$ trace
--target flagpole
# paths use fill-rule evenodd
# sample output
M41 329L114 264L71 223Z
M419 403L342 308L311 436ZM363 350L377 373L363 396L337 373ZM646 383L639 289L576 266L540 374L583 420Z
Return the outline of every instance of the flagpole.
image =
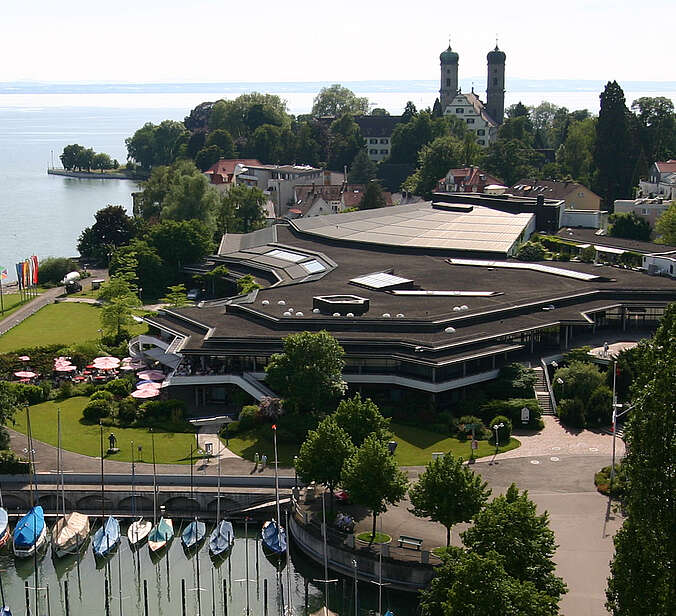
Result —
M4 315L4 305L3 294L2 281L4 270L0 269L0 314Z

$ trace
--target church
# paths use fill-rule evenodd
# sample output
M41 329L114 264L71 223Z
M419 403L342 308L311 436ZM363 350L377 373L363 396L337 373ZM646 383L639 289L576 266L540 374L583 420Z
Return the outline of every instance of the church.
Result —
M496 140L498 127L504 120L505 70L506 54L497 47L487 54L487 96L485 105L473 91L464 94L459 87L458 72L459 54L451 49L450 42L448 48L440 54L441 75L440 90L440 102L443 115L455 115L465 122L469 130L475 133L477 143L485 148Z

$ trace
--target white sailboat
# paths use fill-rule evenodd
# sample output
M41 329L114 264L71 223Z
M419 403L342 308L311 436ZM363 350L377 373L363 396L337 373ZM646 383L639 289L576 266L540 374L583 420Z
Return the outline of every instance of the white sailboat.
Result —
M127 536L132 548L136 547L146 539L152 528L152 523L143 519L142 515L130 525L127 531ZM132 515L136 515L135 502L135 471L134 448L134 444L132 440L131 444L132 456Z

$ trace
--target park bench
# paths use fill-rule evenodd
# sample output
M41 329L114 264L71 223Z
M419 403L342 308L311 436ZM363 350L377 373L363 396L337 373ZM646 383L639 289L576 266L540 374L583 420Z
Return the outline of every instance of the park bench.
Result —
M419 551L423 543L423 539L402 535L398 538L399 547L409 547L417 549Z

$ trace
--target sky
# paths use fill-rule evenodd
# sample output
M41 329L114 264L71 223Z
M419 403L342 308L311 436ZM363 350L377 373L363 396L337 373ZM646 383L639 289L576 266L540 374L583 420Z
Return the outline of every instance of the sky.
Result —
M507 76L536 79L595 79L626 81L662 81L675 80L673 42L666 29L660 36L659 23L674 23L676 4L670 0L604 0L570 0L556 3L539 0L484 0L480 2L418 0L309 2L262 0L118 0L108 3L89 0L4 0L0 25L0 82L25 81L75 82L245 82L400 80L437 79L440 53L450 43L460 55L460 78L479 77L486 73L486 53L494 47L497 34L500 48L507 53Z

